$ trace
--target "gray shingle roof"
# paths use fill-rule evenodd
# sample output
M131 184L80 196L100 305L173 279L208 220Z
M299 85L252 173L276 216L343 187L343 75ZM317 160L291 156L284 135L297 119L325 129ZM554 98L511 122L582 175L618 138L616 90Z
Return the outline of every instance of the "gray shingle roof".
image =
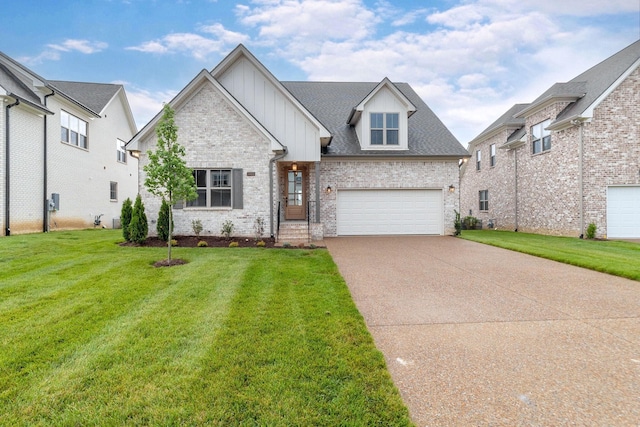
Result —
M325 156L395 156L412 157L419 156L452 157L461 157L469 155L456 138L407 83L394 83L397 88L417 107L417 111L409 118L409 132L408 151L396 152L377 150L362 150L354 128L346 123L353 109L380 83L370 82L285 82L280 83L331 132L333 138Z
M515 104L501 116L484 130L478 136L473 139L473 141L481 140L487 135L501 127L518 128L525 125L525 118L516 117L517 114L524 109L530 106L532 104Z
M571 105L556 118L557 122L573 116L581 114L601 95L627 70L640 58L640 39L634 43L574 78L567 84L575 84L584 83L584 96L573 104Z
M99 114L122 86L117 84L90 83L82 82L72 82L48 80L49 84L71 100L88 109L97 115Z

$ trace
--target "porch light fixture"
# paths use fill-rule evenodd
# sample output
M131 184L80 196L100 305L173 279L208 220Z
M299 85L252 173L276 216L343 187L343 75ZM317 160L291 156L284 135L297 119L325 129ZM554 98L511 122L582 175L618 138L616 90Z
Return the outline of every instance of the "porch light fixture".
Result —
M292 167L291 165L293 171L297 171L298 167L297 163L293 162L295 163L292 163Z
M455 192L455 187L454 185L450 185L449 188L449 192L451 193Z
M327 195L328 194L332 192L332 190L331 186L327 186L326 191Z

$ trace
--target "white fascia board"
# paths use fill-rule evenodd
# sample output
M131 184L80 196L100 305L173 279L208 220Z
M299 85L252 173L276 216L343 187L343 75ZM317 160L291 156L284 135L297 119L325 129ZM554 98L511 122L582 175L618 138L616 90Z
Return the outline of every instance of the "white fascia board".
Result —
M387 87L405 106L409 117L418 109L415 106L395 85L388 77L386 77L356 106L355 106L348 120L348 124L355 125L360 119L361 115L364 110L365 106L383 87Z

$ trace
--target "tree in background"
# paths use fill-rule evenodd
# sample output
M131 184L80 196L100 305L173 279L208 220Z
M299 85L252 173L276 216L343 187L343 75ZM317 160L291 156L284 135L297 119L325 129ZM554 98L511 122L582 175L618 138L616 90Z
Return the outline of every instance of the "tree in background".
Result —
M169 230L173 228L173 223L170 224L170 206L163 197L158 217L157 228L156 226L158 238L164 241L170 240L169 237Z
M121 211L120 221L122 229L123 237L127 242L131 242L130 235L130 230L129 228L132 216L132 212L133 208L131 199L127 198L124 202Z
M173 233L173 206L177 201L190 200L197 198L195 182L192 170L187 167L184 158L186 149L177 142L178 134L178 128L175 124L174 116L175 112L169 105L165 104L162 116L156 128L157 146L155 151L146 151L150 161L143 168L146 173L146 178L144 184L150 193L165 199L169 206L169 229L167 238L168 256L167 261L171 266L171 241Z
M148 223L143 203L140 195L137 195L133 208L131 221L129 225L129 232L131 241L138 244L141 244L145 242L148 232Z

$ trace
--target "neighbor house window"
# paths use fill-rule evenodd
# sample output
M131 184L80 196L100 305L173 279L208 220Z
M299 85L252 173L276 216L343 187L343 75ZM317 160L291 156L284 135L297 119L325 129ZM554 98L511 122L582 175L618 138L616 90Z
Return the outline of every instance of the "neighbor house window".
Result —
M551 148L551 132L546 129L550 124L550 119L543 122L535 125L531 127L532 145L532 153L534 154L550 150Z
M125 142L119 139L117 139L117 161L122 163L126 163L127 161L127 153L125 149Z
M371 145L399 145L399 113L371 113L370 117L371 137Z
M481 152L482 151L478 150L476 152L476 170L481 170Z
M229 169L215 169L211 170L197 169L193 171L198 197L194 200L187 203L189 207L232 207L232 171Z
M118 197L118 186L117 182L110 182L110 200L113 201L117 201Z
M489 201L488 190L480 190L479 193L479 210L482 211L488 211L489 209Z
M60 118L61 116L61 141L68 144L77 146L85 149L88 147L87 136L87 122L71 114L61 110Z
M490 165L491 167L495 166L496 162L496 149L495 144L491 144L490 147Z

